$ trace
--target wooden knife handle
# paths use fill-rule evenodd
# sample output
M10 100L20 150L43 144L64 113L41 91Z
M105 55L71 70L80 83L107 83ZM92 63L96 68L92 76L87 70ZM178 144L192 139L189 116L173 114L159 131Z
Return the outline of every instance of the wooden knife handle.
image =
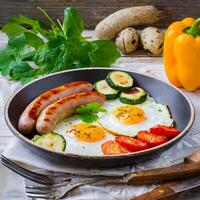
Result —
M195 162L196 163L200 163L200 149L199 149L193 153L189 156L184 159L184 162L187 163L191 163Z
M136 197L132 198L132 200L173 200L177 199L178 194L177 194L169 187L168 186L166 183L165 185L163 185L159 187L158 187L151 191Z
M200 175L200 163L190 163L188 164L182 163L180 164L171 166L171 167L160 168L156 169L145 170L131 173L126 175L125 178L127 184L145 184L156 183L160 183L168 181L177 180L193 177L199 175Z
M185 164L183 163L169 167L165 168L161 168L136 172L131 174L127 182L130 184L149 183L156 183L158 182L174 180L192 177L200 174L200 149L199 149L184 159ZM131 200L175 200L179 197L179 193L175 193L171 188L170 186L176 182L172 182L170 183L162 184L162 185L158 187L151 191L137 197L135 197Z
M199 149L185 159L185 163L174 165L170 167L161 168L145 170L140 171L129 174L128 173L125 177L128 184L145 184L156 183L160 183L168 181L183 179L193 177L197 175L200 175L200 149Z

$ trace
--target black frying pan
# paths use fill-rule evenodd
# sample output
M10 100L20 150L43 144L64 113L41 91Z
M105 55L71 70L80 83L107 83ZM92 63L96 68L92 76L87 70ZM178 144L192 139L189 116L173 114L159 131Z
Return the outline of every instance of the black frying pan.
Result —
M52 150L45 149L36 145L18 131L17 127L19 118L22 112L29 103L36 97L42 93L50 89L72 81L88 81L92 83L105 78L108 73L117 69L91 68L85 68L87 69L74 70L61 72L41 78L32 82L21 89L9 99L5 107L5 118L8 126L14 135L28 148L32 150L33 154L38 154L43 157L53 160L68 164L73 164L86 167L110 167L126 165L130 164L151 158L168 148L186 134L192 125L194 118L194 109L189 99L179 90L157 79L144 75L132 72L128 72L133 76L137 85L141 86L149 92L151 96L155 98L160 103L167 104L176 123L176 127L182 131L179 135L168 142L157 147L142 151L123 155L105 157L83 156L51 151Z

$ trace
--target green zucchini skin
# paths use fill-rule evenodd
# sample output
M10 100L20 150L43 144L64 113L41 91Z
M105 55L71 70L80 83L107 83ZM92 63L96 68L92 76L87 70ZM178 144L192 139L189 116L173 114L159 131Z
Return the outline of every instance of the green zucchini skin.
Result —
M122 103L134 105L143 103L146 100L147 96L147 92L141 88L137 87L133 87L135 88L132 88L132 90L125 92L121 92L119 98Z
M109 100L116 99L118 96L118 94L108 94L110 95L105 95L107 100Z
M35 135L31 140L34 142L42 136L39 135Z
M134 79L128 74L124 72L118 71L115 71L111 72L107 75L106 80L107 84L112 88L118 90L123 91L130 90L128 89L132 88L134 81ZM115 81L113 76L116 76L117 74L125 77L126 78L127 78L128 83L123 85L123 84L119 82L116 79Z
M48 133L43 135L41 135L38 139L37 138L34 142L39 145L45 148L49 148L56 151L64 151L66 147L66 142L63 136L59 134L55 133ZM47 145L49 145L49 140L50 142L50 146L51 144L52 148Z
M95 90L100 93L105 95L107 100L116 99L118 97L119 91L114 89L109 86L105 80L101 80L97 82L94 85Z

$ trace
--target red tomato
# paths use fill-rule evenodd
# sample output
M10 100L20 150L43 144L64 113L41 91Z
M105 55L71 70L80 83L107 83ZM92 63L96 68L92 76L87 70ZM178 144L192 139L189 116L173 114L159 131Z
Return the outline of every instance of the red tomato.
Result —
M104 155L112 155L123 154L128 153L128 151L125 147L121 146L118 142L114 141L108 141L106 142L101 145L102 151Z
M167 137L162 135L158 135L147 131L140 131L137 135L137 139L143 142L146 142L150 147L154 147L164 143L168 141Z
M174 137L178 135L181 131L175 128L167 126L161 125L157 125L155 126L151 128L150 127L150 132L153 133L160 135L162 135L170 137Z
M148 144L145 142L140 141L131 137L125 136L117 136L115 137L115 141L116 141L127 149L132 152L143 150L148 148Z

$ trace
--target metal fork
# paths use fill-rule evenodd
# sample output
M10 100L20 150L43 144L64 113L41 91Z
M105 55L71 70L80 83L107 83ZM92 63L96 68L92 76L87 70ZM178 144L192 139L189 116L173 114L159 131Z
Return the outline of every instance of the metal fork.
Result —
M49 172L49 174L36 172L23 167L18 165L14 162L2 155L1 156L1 163L15 172L20 175L30 180L41 184L50 185L64 181L66 181L76 177L85 179L85 178L93 180L94 178L99 179L105 178L106 180L107 178L111 179L120 178L118 177L122 178L122 176L116 175L112 176L106 175L78 175L65 173L59 172ZM47 170L46 172L48 172Z
M2 155L1 156L1 163L12 170L25 178L29 179L30 180L41 184L50 185L57 183L58 183L69 180L73 178L81 178L85 179L85 178L93 180L94 178L102 180L103 178L108 179L110 179L123 178L123 176L117 175L112 176L106 175L79 175L71 174L60 172L55 172L49 171L51 172L46 171L44 171L49 173L41 173L33 171L18 165L14 162Z
M8 159L2 155L1 156L1 162L2 164L10 169L16 173L24 177L25 178L30 180L41 184L50 185L61 182L62 181L66 181L72 178L75 175L67 174L63 173L61 177L61 174L55 175L50 175L38 173L24 168L18 165L12 161Z
M96 183L100 184L105 183L115 183L113 182L121 183L119 182L123 183L126 181L120 176L83 176L61 173L59 173L55 175L39 174L41 173L34 172L24 168L18 165L12 161L3 156L1 156L1 160L2 164L6 166L18 174L24 177L26 181L26 188L27 196L30 197L34 198L53 199L59 199L66 195L74 189L80 186L87 184L92 184Z
M32 198L45 199L45 200L49 199L53 199L56 200L65 198L71 191L81 186L88 184L97 184L112 183L116 182L116 179L92 179L86 180L88 179L82 180L84 179L78 180L80 179L72 179L72 181L70 182L64 182L59 184L55 184L50 186L40 185L42 184L36 184L27 180L25 180L26 189L26 193L27 197ZM123 182L121 178L119 181L118 179L118 183L120 182L122 183Z

